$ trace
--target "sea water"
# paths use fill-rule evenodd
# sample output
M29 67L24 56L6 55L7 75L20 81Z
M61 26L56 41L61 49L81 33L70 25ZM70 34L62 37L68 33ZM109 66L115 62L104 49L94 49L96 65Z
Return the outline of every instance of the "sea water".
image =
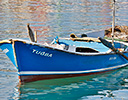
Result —
M26 26L28 22L33 30L33 31L37 31L37 40L39 43L50 42L53 38L57 36L62 37L69 37L70 33L81 34L91 31L104 30L111 27L112 21L112 0L0 0L0 40L11 38L16 38L29 39ZM22 85L19 84L17 69L14 66L4 53L0 49L0 100L128 100L128 67L113 71L101 74L81 77L68 78L48 80L32 82ZM128 26L128 0L116 0L116 25L123 25Z

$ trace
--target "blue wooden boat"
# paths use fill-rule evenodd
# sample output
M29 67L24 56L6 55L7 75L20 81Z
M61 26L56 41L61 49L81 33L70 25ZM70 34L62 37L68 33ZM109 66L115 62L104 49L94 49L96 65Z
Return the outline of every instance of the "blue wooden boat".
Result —
M98 40L99 39L87 37L80 38L76 37L77 38L67 38L61 39L63 38L57 39L59 38L53 39L56 41L54 41L50 44L44 43L46 44L42 44L29 41L20 39L12 39L4 40L0 42L0 47L5 54L9 57L12 62L16 67L18 69L18 73L19 77L21 83L48 79L63 78L81 76L100 73L113 70L124 67L128 65L128 60L126 59L121 55L111 50ZM120 52L126 56L128 56L128 50L127 52L128 43L115 41L114 44L115 48L119 50Z

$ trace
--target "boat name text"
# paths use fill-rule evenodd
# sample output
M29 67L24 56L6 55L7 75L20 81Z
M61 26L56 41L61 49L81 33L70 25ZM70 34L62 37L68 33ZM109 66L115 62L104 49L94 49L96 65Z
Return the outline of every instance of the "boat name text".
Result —
M52 54L44 52L45 51L39 51L35 49L33 49L32 53L36 53L35 54L47 57L52 57Z
M118 58L114 57L110 57L109 60L116 60Z

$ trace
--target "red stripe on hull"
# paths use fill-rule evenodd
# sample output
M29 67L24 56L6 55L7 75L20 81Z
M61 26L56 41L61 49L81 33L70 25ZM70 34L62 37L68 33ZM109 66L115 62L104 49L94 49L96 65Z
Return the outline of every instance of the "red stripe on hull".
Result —
M64 74L64 75L28 75L28 76L19 76L19 78L22 85L23 83L26 83L26 82L33 82L33 81L38 81L39 80L57 79L57 78L68 78L69 77L87 76L87 75L99 74L99 73L104 73L109 71L104 71L104 72L96 72L96 73L85 73L85 74ZM110 71L110 70L109 70Z

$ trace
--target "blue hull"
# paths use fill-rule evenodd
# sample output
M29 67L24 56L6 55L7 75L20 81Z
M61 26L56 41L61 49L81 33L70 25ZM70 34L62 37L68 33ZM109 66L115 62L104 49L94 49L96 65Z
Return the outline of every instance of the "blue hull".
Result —
M17 67L20 80L23 84L23 82L27 82L39 80L48 79L59 78L68 77L81 76L91 74L104 72L120 68L125 66L128 65L128 61L125 59L120 55L113 53L92 53L87 54L87 53L84 54L66 51L67 50L62 50L48 46L40 45L36 43L31 43L25 42L21 40L11 40L11 42L2 42L0 46L16 67ZM125 55L128 56L128 54L126 51Z

